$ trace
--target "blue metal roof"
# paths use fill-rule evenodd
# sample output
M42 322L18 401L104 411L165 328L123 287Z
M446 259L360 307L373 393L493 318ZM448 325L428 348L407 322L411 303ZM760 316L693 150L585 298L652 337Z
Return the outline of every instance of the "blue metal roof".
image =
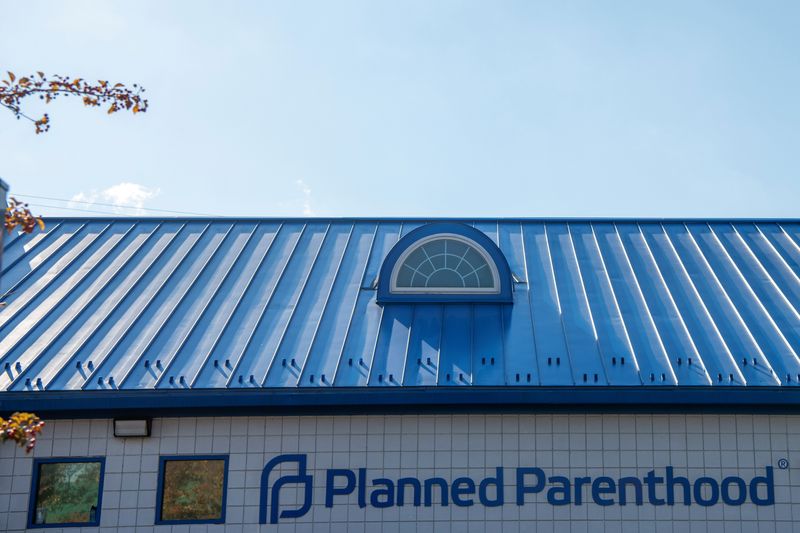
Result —
M514 281L513 304L376 304L376 285L381 263L396 242L425 220L371 219L49 219L44 232L6 238L0 287L6 306L0 309L0 392L250 389L291 390L310 388L510 388L694 388L769 387L787 390L800 384L800 223L796 221L564 220L510 219L463 221L489 236L506 256Z

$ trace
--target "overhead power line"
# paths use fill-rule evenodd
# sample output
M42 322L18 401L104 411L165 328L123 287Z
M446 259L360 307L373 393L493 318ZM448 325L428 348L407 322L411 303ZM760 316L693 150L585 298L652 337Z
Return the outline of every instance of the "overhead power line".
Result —
M31 202L30 207L46 208L91 213L99 214L116 216L120 216L135 217L135 214L126 213L122 213L107 211L93 210L82 208L75 207L73 208L69 207L52 205L44 204L36 202Z
M176 214L195 216L212 217L219 216L210 214L160 209L139 207L97 202L93 202L41 196L20 193L11 195L26 198L30 198L54 201L70 203L75 203L93 206L99 206L147 211ZM82 209L53 206L39 205L45 207L66 209L70 209L78 211ZM119 214L117 213L107 213L110 214Z

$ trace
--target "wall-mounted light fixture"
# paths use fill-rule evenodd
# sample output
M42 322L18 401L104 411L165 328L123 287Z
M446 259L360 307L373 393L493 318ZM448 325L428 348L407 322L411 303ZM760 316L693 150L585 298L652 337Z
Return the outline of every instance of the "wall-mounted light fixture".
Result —
M114 419L114 437L149 437L151 433L151 419Z

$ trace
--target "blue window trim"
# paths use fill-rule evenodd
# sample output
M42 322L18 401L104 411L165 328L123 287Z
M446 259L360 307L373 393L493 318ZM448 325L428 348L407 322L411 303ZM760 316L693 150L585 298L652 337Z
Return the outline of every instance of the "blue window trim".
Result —
M157 484L155 524L220 524L225 523L226 512L227 492L229 461L229 455L225 454L215 454L213 455L172 455L159 457L158 484ZM216 519L184 520L166 520L161 517L163 493L163 485L165 470L165 464L169 461L197 461L200 460L220 460L224 461L224 468L222 494L222 509L220 518Z
M27 528L46 528L87 527L96 527L100 525L104 482L105 462L105 457L99 456L97 457L62 457L34 458L29 501L28 517ZM67 523L35 524L34 521L36 506L37 492L40 473L40 465L44 464L63 463L87 463L89 462L100 462L100 468L97 507L94 521L77 523Z
M494 242L484 233L472 227L462 223L445 222L427 224L413 230L399 240L387 255L381 267L378 280L377 304L396 303L513 303L513 289L510 269L506 258ZM405 251L415 246L416 242L438 234L447 234L460 236L473 241L486 251L497 269L500 285L498 293L400 293L391 291L391 277L395 265Z

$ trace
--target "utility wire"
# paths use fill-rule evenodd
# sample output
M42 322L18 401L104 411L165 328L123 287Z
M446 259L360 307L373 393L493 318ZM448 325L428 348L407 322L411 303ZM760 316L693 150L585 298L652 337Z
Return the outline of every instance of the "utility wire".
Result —
M127 213L117 213L109 211L90 210L83 208L73 208L61 206L51 205L36 203L30 203L30 206L35 207L39 207L72 211L101 214L105 215L120 216L130 217L134 218L138 215Z
M170 210L129 206L97 202L93 202L40 196L18 193L9 196L16 196L54 201L84 204L92 206L101 206L128 209L136 209L146 211L161 212L165 213L189 215L195 216L214 217L219 216L208 214L191 212L187 212ZM40 205L43 207L58 207L56 206L48 206ZM110 213L114 215L119 213ZM69 208L61 208L65 210Z

